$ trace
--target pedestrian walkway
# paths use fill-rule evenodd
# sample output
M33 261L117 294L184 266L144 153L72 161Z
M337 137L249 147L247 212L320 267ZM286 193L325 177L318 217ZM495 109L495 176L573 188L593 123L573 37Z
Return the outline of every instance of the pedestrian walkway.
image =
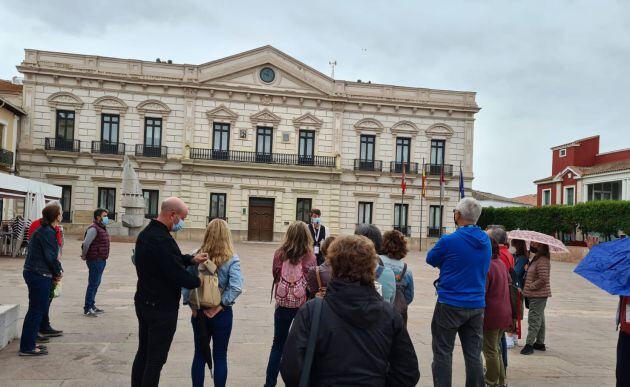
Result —
M15 341L0 352L0 386L81 386L129 386L131 367L137 346L137 322L133 308L136 274L130 260L132 244L112 243L110 256L96 304L107 312L98 318L83 318L82 311L88 270L80 257L80 241L68 239L64 252L63 295L52 303L51 319L55 328L64 330L64 337L51 339L48 356L37 358L21 358L17 356L19 342ZM573 273L574 264L552 262L552 296L546 308L548 352L525 357L510 349L507 383L511 386L614 386L614 373L617 332L615 326L616 297L608 296ZM242 268L245 279L245 292L238 300L234 310L235 321L230 343L228 385L242 387L263 385L266 366L273 334L273 307L270 303L271 262L275 244L239 243L236 247L242 261ZM420 360L421 372L420 386L431 386L431 344L430 323L436 296L432 284L438 272L424 263L424 253L411 252L406 260L414 274L415 298L409 309L409 330ZM190 369L193 353L193 342L189 310L181 308L178 327L167 363L162 372L162 386L190 386ZM21 272L23 259L0 258L0 303L20 303L22 319L27 306L27 290ZM454 386L464 386L464 369L461 347L454 350ZM197 247L194 242L182 242L182 250L187 251ZM207 386L213 384L207 374Z

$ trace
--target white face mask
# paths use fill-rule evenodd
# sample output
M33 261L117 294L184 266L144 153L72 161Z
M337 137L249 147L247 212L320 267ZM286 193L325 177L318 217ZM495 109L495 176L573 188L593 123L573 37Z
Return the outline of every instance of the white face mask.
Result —
M511 254L515 254L516 253L516 249L512 246L509 247L509 251Z

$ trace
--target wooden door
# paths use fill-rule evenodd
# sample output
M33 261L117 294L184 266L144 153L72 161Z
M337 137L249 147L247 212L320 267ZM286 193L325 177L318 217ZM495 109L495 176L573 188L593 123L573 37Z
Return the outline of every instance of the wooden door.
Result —
M249 241L273 241L274 208L274 199L266 198L250 198L249 205L248 237Z

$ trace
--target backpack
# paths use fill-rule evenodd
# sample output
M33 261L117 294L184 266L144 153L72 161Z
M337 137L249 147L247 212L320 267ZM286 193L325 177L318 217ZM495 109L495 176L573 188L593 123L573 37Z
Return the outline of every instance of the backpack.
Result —
M301 261L296 264L292 264L287 258L282 264L279 281L276 286L275 299L278 306L286 308L298 308L306 302L307 298L307 282L303 272Z
M201 281L201 286L190 291L189 304L198 309L215 307L220 305L221 301L221 291L219 287L218 268L211 259L199 264L199 277Z
M395 276L396 282L396 287L394 303L393 305L395 310L400 313L406 326L407 318L407 314L408 304L404 295L404 287L402 282L405 276L407 269L407 265L405 262L401 274Z
M315 296L321 298L325 297L326 293L326 286L323 286L321 279L320 272L320 267L316 265L315 269L315 273L318 286L318 290L315 294Z

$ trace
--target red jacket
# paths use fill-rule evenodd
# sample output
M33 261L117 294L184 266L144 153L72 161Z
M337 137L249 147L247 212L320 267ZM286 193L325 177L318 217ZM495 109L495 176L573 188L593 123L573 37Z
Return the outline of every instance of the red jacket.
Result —
M500 246L500 251L499 258L504 264L508 270L513 269L515 264L513 256L509 250L506 246Z
M499 329L506 330L512 326L512 314L509 289L509 278L508 273L503 264L499 259L492 259L490 265L486 282L486 304L484 314L484 330L492 330Z
M619 322L621 331L625 333L630 334L630 317L628 314L630 307L630 296L621 296L620 299Z
M41 218L39 218L32 222L28 230L27 237L28 240L30 240L31 235L39 228L41 227ZM60 227L58 226L55 227L56 235L59 246L63 246L63 238Z

